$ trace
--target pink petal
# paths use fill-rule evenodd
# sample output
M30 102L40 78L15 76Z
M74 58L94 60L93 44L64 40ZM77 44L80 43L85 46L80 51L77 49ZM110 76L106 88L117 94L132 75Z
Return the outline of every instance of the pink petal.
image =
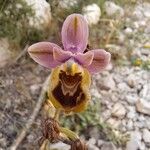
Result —
M111 55L110 53L105 51L106 50L98 49L94 49L96 50L92 50L90 51L94 53L94 57L92 62L91 65L90 65L87 67L86 68L92 73L96 73L101 71L106 68L106 67L109 63L110 61Z
M70 57L71 59L72 53L71 52L62 50L60 49L54 48L53 51L53 56L54 60L59 61L57 62L62 62L62 63L69 59Z
M88 37L89 33L88 30L88 26L87 22L82 15L78 14L73 14L69 16L68 16L64 22L62 29L62 42L65 50L66 50L70 51L74 53L79 52L83 52L86 48L88 41Z
M47 68L53 68L60 64L60 62L55 61L53 57L53 51L54 47L56 49L62 49L59 46L53 43L47 42L40 42L32 45L28 48L28 52L32 59L39 64Z
M78 54L73 57L80 63L80 64L84 66L88 66L92 63L94 55L95 54L91 51L89 51L83 54L84 53L76 53Z

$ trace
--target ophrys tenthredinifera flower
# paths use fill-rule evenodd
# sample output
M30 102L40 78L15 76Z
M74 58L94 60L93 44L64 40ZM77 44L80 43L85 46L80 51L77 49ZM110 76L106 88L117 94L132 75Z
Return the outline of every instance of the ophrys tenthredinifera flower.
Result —
M52 69L50 80L50 87L48 91L49 98L53 105L57 108L63 109L64 111L68 112L72 111L77 112L83 111L86 107L87 104L90 99L90 92L89 90L91 82L91 74L96 73L103 70L108 64L110 60L110 53L102 49L97 49L91 50L87 52L84 52L87 46L89 33L88 29L88 25L86 21L82 15L78 14L73 14L68 16L64 22L61 33L62 37L63 49L57 45L53 43L47 42L41 42L34 44L29 47L28 51L33 60L45 67Z

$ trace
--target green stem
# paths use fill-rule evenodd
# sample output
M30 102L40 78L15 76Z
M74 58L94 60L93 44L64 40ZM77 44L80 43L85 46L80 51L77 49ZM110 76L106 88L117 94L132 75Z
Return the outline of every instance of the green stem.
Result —
M55 112L54 117L54 118L57 122L59 120L60 110L61 109L57 109Z
M78 135L74 132L66 128L62 127L58 128L60 129L60 132L64 133L68 138L74 141L75 140L79 139Z

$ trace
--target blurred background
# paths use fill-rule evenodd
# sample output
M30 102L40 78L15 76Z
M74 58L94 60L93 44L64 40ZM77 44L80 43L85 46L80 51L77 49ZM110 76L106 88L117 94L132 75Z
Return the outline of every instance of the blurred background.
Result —
M92 99L89 106L85 112L71 116L61 117L61 121L62 125L68 127L72 130L80 134L81 138L85 139L89 146L90 150L145 150L150 150L150 4L149 0L97 0L7 0L0 0L0 150L7 150L11 146L31 115L34 108L38 100L42 85L46 78L50 73L50 71L40 66L32 61L27 53L28 46L36 42L43 41L50 41L62 46L61 39L61 31L62 23L69 14L76 13L80 13L84 15L88 22L90 30L88 49L98 48L102 48L108 51L112 54L112 59L110 64L105 71L93 76L91 89ZM25 138L18 148L20 150L40 149L37 143L41 135L41 125L42 117L41 110ZM61 143L53 144L51 149L68 150L68 146Z

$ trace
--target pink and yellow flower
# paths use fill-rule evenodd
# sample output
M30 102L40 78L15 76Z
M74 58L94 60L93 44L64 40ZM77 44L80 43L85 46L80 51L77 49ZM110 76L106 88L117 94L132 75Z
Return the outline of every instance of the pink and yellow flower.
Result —
M63 49L57 45L53 43L47 42L41 42L34 44L29 47L28 51L32 59L41 65L47 68L52 69L50 80L50 84L48 92L50 100L56 108L60 108L67 112L73 111L75 112L79 112L85 109L88 101L91 99L89 90L91 82L91 74L96 73L103 70L108 65L111 56L110 53L102 49L96 49L85 52L88 42L88 38L89 34L88 27L87 23L83 16L79 14L73 14L68 16L64 22L61 33L62 37Z

